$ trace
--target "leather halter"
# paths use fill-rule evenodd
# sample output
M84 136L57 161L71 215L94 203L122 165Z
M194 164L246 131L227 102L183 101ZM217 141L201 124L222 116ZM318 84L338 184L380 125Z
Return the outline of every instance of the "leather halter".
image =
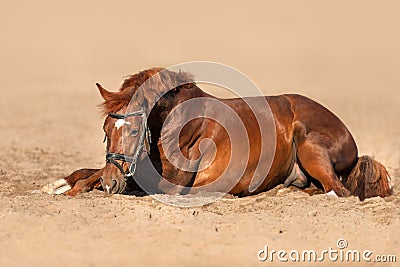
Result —
M141 116L142 118L141 126L140 130L139 143L137 147L132 156L128 156L124 154L116 153L107 151L106 156L106 162L114 164L118 168L125 178L133 177L136 170L137 161L141 153L145 150L148 154L150 153L151 133L147 125L147 117L146 113L143 108L141 110L130 113L122 114L113 113L109 113L108 116L115 119L125 119L131 117L137 116ZM128 162L130 165L128 171L124 171L122 165L118 161ZM149 148L147 151L145 141L147 141Z

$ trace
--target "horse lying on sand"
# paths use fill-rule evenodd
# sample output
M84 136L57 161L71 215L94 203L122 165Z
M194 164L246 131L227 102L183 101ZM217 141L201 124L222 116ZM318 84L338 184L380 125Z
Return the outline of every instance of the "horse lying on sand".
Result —
M44 187L44 191L55 194L73 195L102 187L106 194L123 193L129 179L149 179L145 173L141 173L143 158L148 157L156 170L169 183L190 188L200 187L213 182L224 172L230 162L232 150L226 130L217 122L202 115L209 107L199 105L193 108L201 114L195 119L191 120L181 129L174 124L182 119L186 112L174 113L175 118L167 119L175 107L188 100L199 98L211 98L222 102L234 110L241 120L248 134L249 154L246 168L233 187L229 189L229 193L238 196L247 196L269 190L280 184L306 189L312 184L326 193L333 191L337 196L342 197L354 195L362 199L377 196L385 197L393 194L389 174L383 165L368 156L359 157L355 141L343 122L327 109L316 102L304 96L293 94L265 97L273 116L276 134L276 147L269 171L257 188L248 190L257 164L263 160L260 156L262 139L257 122L249 107L242 98L220 99L204 92L196 85L191 75L183 72L175 72L155 67L126 78L118 92L111 92L96 84L104 100L102 106L105 117L104 127L107 143L106 165L100 169L81 169L64 178ZM188 171L173 165L169 159L178 149L187 159L198 162L198 169ZM162 144L165 140L164 136L179 136L179 145L166 151ZM122 138L131 138L133 144L128 150L123 148ZM204 139L211 139L215 144L203 147L200 145ZM135 111L129 112L128 107L135 94ZM160 94L166 88L174 88L165 94ZM138 90L147 80L147 85L139 92ZM208 162L206 168L200 168L204 161Z

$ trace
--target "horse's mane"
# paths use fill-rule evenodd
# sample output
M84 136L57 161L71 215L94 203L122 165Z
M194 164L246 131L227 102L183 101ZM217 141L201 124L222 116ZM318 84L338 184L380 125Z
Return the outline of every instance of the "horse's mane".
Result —
M103 115L110 113L115 113L130 103L132 96L145 81L152 77L152 79L144 90L154 90L155 92L160 91L166 88L169 89L175 88L175 92L182 88L187 88L195 86L193 75L185 72L176 72L167 70L163 68L152 68L126 77L123 82L118 92L113 92L111 97L107 99L100 105Z

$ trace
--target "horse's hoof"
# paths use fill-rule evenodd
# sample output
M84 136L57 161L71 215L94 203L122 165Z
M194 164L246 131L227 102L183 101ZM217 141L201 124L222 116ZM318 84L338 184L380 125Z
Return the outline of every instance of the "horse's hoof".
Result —
M326 196L335 197L337 198L339 196L334 192L336 191L332 190L330 191L325 194Z
M65 179L60 179L52 183L48 184L43 187L40 191L44 193L53 194L57 195L62 194L68 191L72 188Z

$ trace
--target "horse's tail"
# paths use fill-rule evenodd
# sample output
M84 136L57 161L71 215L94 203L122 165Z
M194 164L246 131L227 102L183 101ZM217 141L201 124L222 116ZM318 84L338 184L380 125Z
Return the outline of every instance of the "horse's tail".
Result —
M358 160L346 180L345 185L348 190L353 194L351 195L358 196L362 201L366 198L378 196L383 197L390 196L393 192L390 175L386 169L383 165L372 158L368 156L361 156Z

